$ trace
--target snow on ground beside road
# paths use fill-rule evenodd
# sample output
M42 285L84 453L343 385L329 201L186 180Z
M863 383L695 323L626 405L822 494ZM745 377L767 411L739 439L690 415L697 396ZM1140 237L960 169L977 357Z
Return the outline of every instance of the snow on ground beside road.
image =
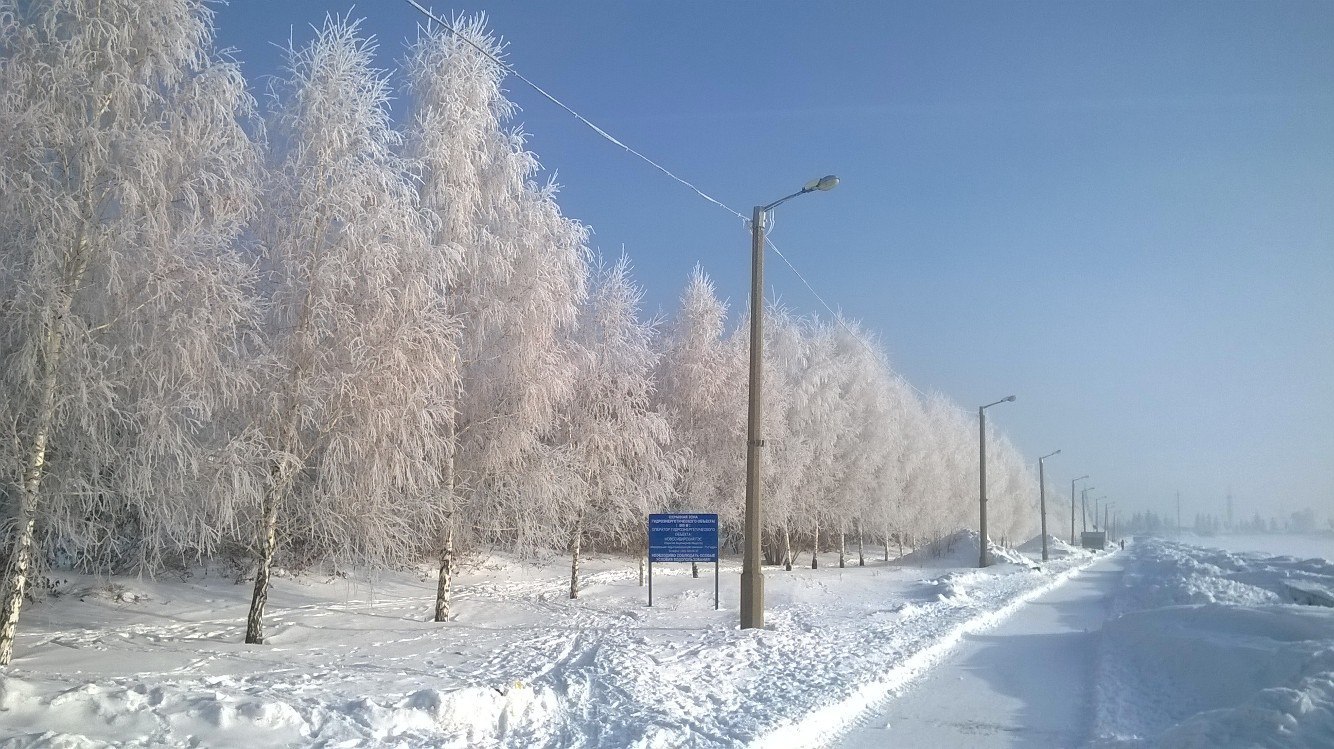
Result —
M980 556L979 532L971 530L961 530L932 542L904 556L902 560L902 564L931 568L965 568L976 567ZM1030 561L1015 550L1000 546L993 541L987 544L992 564L1008 563L1019 564L1026 564Z
M1047 538L1048 558L1062 558L1074 555L1088 555L1088 551L1072 545L1055 536L1048 534ZM1042 546L1042 536L1038 535L1016 548L1015 550L1041 560Z
M1293 590L1334 591L1334 564L1327 559L1231 552L1159 539L1146 539L1129 547L1122 590L1113 603L1113 616L1103 627L1094 725L1095 747L1334 747L1334 608L1296 604ZM1217 539L1191 539L1200 545Z
M381 574L372 581L306 576L279 579L272 594L266 646L241 644L250 586L210 572L179 580L100 579L61 575L63 595L26 607L13 665L0 676L0 747L203 746L742 746L781 736L783 746L820 742L893 687L940 658L963 633L990 626L1023 600L1058 583L1085 560L1073 559L1044 565L1001 563L985 570L925 568L882 562L839 570L834 555L825 555L820 569L766 569L767 629L740 631L736 624L739 563L723 563L723 609L714 612L709 565L693 580L688 565L660 565L655 571L653 609L647 608L633 560L600 556L587 561L580 600L567 599L568 561L558 557L538 565L493 558L460 579L453 622L429 622L435 582L428 574ZM976 561L976 535L955 540L960 556Z
M1276 533L1270 534L1221 534L1209 536L1185 535L1176 540L1199 547L1220 549L1232 552L1256 552L1279 556L1294 556L1302 559L1315 558L1334 560L1334 532L1301 534Z

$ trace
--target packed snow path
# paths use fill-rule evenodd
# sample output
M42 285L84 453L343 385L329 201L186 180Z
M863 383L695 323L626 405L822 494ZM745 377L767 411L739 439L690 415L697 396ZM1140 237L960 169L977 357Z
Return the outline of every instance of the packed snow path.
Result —
M1092 692L1100 632L1124 572L1118 557L1112 555L1083 570L1067 582L1030 601L997 628L965 636L962 647L844 738L840 746L850 749L870 749L890 746L985 747L1069 747L1085 745L1089 733Z

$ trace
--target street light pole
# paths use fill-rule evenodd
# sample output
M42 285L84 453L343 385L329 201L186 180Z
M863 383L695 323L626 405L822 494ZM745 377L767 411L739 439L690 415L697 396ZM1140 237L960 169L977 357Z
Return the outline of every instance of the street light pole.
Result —
M1039 458L1040 488L1041 538L1042 536L1042 560L1047 562L1048 556L1047 527L1045 505L1045 477L1043 461L1047 458L1051 457L1060 453L1060 448L1052 453Z
M1086 486L1081 489L1081 531L1087 532L1088 528L1087 497L1088 492L1096 487Z
M1003 402L1013 402L1017 396L1011 395L998 401L979 407L979 430L980 522L980 555L979 568L985 568L988 564L988 545L986 499L986 463L985 440L985 409Z
M763 628L764 612L761 536L761 458L759 450L764 444L760 435L762 410L762 340L764 231L768 211L793 198L810 192L830 190L838 184L837 177L830 175L808 183L799 191L767 205L754 207L752 221L752 263L749 388L748 400L746 497L743 531L743 566L740 596L740 628Z
M1080 477L1073 479L1071 483L1071 531L1070 542L1072 546L1076 546L1075 533L1075 483L1082 480L1089 479L1088 474Z

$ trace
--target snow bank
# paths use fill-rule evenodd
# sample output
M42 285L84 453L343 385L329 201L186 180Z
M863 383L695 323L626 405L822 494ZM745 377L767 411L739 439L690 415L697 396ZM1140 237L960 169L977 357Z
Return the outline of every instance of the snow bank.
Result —
M1063 558L1075 555L1087 555L1091 553L1087 550L1073 546L1057 537L1049 534L1047 540L1048 554L1049 558ZM1038 535L1016 548L1017 551L1029 556L1037 556L1039 559L1042 552L1042 536Z
M897 563L905 566L931 568L976 567L980 556L980 534L972 530L960 530L916 549L912 552L900 558ZM1014 550L1000 546L989 540L988 547L992 564L1012 563L1027 566L1031 565L1031 561Z
M1113 604L1118 615L1104 625L1095 722L1095 745L1109 747L1169 746L1176 747L1250 746L1312 749L1334 745L1334 609L1293 604L1285 593L1290 582L1322 587L1334 583L1334 566L1324 559L1303 560L1252 553L1237 554L1148 539L1132 547L1121 593Z

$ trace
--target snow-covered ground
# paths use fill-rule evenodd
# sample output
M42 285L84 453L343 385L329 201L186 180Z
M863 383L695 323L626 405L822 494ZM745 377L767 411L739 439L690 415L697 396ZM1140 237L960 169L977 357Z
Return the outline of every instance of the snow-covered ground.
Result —
M1209 536L1187 535L1175 540L1198 547L1222 549L1233 552L1257 552L1280 556L1293 556L1304 559L1316 557L1334 561L1334 532L1299 534L1278 533L1270 534L1222 534Z
M723 563L723 609L713 610L711 568L692 580L688 565L660 566L655 575L655 607L649 609L632 559L598 556L587 563L582 598L569 601L564 559L532 564L494 557L461 578L453 622L429 622L434 582L428 574L399 573L358 580L307 575L279 579L271 603L268 645L241 644L249 586L217 572L159 581L60 577L59 594L27 609L14 664L0 675L0 747L181 746L822 746L937 680L963 658L962 669L991 664L1006 678L951 684L957 699L938 701L957 715L964 703L988 709L1022 694L1029 715L1080 715L1083 733L1098 747L1220 746L1330 747L1334 728L1334 609L1295 604L1289 588L1320 591L1334 587L1334 564L1326 560L1231 552L1151 539L1095 559L1077 549L1042 566L996 548L997 566L977 571L977 536L965 533L891 563L838 569L835 555L822 556L820 569L766 570L767 630L737 629L738 564ZM1065 746L1078 731L1023 734L1033 746ZM1042 656L1052 643L1088 657L1065 668Z
M537 566L494 558L462 579L453 622L429 623L434 582L427 575L395 574L368 581L303 577L281 579L275 587L266 646L241 644L249 586L217 574L159 581L70 579L62 595L27 608L14 663L0 678L0 742L5 747L130 745L287 746L718 746L819 744L897 686L933 665L967 632L990 626L1023 601L1057 584L1087 560L1081 556L1045 566L1003 562L985 570L969 569L978 556L976 536L965 533L939 548L896 563L838 569L835 555L823 555L820 569L767 570L767 630L737 629L738 564L723 563L723 610L713 611L711 568L692 580L687 564L655 569L655 606L649 610L632 559L601 557L589 561L581 599L569 601L562 559Z
M1149 539L1127 549L1124 577L1101 639L1093 728L1095 747L1307 747L1314 749L1334 747L1334 608L1297 604L1334 593L1334 544L1322 548L1321 537L1192 537L1189 543ZM1230 552L1194 544L1254 548L1268 542L1270 549L1301 548L1302 556L1276 556L1261 552Z

